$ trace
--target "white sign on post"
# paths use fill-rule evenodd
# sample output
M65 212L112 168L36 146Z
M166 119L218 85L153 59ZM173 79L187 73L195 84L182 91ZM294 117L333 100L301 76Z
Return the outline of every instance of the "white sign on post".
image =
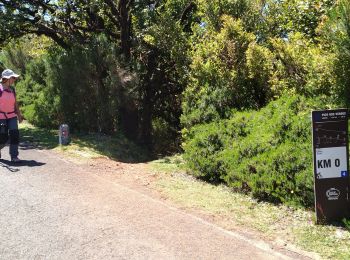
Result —
M346 147L332 147L330 148L321 148L315 149L316 155L315 154L316 164L316 175L318 179L335 178L345 177L347 173L347 154Z

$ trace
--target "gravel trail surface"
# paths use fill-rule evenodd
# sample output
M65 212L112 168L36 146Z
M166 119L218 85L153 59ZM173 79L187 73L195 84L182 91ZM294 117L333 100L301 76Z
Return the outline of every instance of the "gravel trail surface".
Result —
M27 145L20 150L20 157L25 160L18 165L8 162L7 147L2 150L2 159L0 159L0 259L287 259L292 257L272 249L266 244L253 241L241 235L223 229L200 218L185 212L162 201L98 174L91 169L74 163L51 151L36 149Z

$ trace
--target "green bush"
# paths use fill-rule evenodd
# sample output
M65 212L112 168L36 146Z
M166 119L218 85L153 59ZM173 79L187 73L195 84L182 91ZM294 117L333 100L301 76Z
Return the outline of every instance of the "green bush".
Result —
M208 181L223 182L236 190L250 193L256 198L272 202L307 206L313 206L313 184L311 126L311 110L321 107L322 100L309 100L304 97L295 95L291 97L286 96L276 101L271 102L268 106L258 111L236 112L231 118L207 124L198 125L188 130L183 130L184 142L183 147L185 152L184 157L194 175Z
M201 124L229 118L231 114L231 110L260 109L274 99L280 97L285 93L302 95L307 97L322 96L329 96L336 97L342 84L337 84L336 77L333 68L336 58L333 52L315 43L303 34L296 32L289 35L288 40L280 38L270 38L265 42L261 43L256 35L248 31L242 21L229 16L222 16L222 26L219 31L205 31L200 41L192 47L190 54L192 61L190 67L189 82L183 93L181 124L186 127L191 127L197 124Z
M116 50L118 45L112 44L104 37L96 37L86 49L76 45L68 51L53 45L43 53L35 51L35 55L29 53L35 50L35 46L30 49L28 39L23 39L18 45L12 44L14 50L5 52L0 58L10 65L19 60L22 56L26 55L25 73L21 70L21 79L16 85L16 89L23 116L31 123L37 126L51 128L57 128L60 123L68 123L73 131L113 133L117 130L120 116L119 106L121 97L120 93L127 84L125 78L131 76L125 71L121 69ZM10 53L16 53L15 59L11 57Z
M54 92L51 85L46 85L48 63L47 65L46 55L39 56L41 57L32 58L26 67L26 73L22 80L19 81L16 85L16 89L19 102L21 106L21 110L25 118L31 123L39 127L56 128L60 123L58 118L59 110L59 98L56 92Z
M259 84L268 80L263 74L259 80L251 79L252 71L247 66L247 60L246 53L256 40L254 34L245 31L241 20L236 20L228 16L223 16L222 19L223 26L220 32L209 31L195 47L191 53L192 61L190 73L189 84L183 94L183 101L182 105L183 111L181 122L185 127L189 127L199 123L207 123L222 118L227 118L232 108L240 109L245 108L258 108L264 106L268 90L265 84ZM264 52L260 50L251 53L249 60L254 59L255 55L264 56ZM259 58L264 61L264 57Z

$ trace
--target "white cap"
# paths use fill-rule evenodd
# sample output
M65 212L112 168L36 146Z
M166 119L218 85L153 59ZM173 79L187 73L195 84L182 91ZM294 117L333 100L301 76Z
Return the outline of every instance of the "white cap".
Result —
M14 73L13 71L9 69L6 69L2 72L1 77L1 78L5 78L8 79L12 77L18 78L19 76L19 75Z

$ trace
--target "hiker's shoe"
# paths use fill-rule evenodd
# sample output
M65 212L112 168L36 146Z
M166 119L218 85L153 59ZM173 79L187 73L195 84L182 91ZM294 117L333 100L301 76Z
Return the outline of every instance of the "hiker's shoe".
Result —
M11 159L11 162L18 163L22 161L17 157L15 157Z

